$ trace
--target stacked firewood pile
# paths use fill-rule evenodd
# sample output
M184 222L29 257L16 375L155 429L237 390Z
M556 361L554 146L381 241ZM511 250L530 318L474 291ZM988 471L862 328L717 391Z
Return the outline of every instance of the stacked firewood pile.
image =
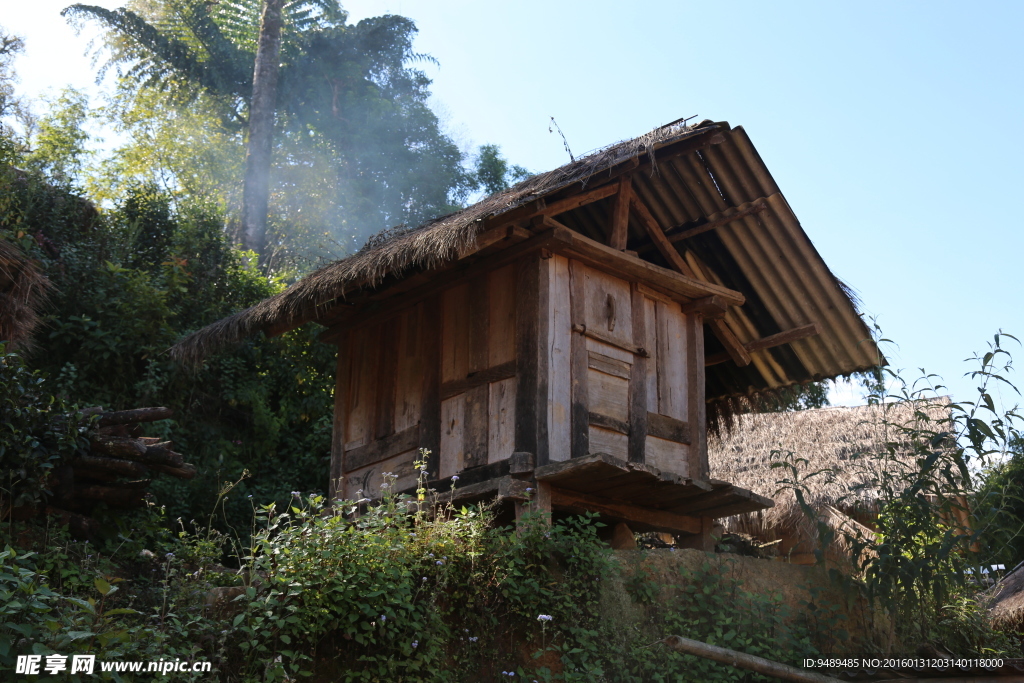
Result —
M122 509L140 508L146 504L147 489L154 476L161 474L187 480L196 477L196 467L184 461L182 454L173 451L173 442L142 436L142 423L171 418L172 412L170 408L154 407L111 412L104 412L102 408L92 408L82 411L81 420L91 420L88 453L79 454L70 461L54 470L49 486L51 493L46 512L63 518L77 536L90 536L96 529L96 523L87 517L100 502L111 508Z

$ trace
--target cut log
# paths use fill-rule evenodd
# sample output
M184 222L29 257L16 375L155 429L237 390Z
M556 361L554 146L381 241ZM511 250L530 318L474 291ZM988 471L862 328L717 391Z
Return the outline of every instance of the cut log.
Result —
M140 489L130 489L101 485L92 485L90 486L76 487L75 497L81 499L102 502L112 507L123 508L141 507L144 503L145 491Z
M85 469L92 471L102 471L125 477L142 477L149 473L149 469L144 464L123 459L111 458L90 454L79 455L72 463L73 470Z
M171 467L164 465L160 465L154 464L150 465L151 469L180 479L192 480L196 475L197 471L194 465L185 462L181 467Z
M98 423L99 427L105 427L113 425L128 424L140 422L151 422L170 418L173 414L172 409L164 407L148 407L121 411L109 412L101 414Z
M139 460L146 452L146 446L139 441L130 437L101 435L95 434L90 437L92 452L124 459Z
M166 447L161 444L156 445L147 446L145 450L144 462L148 464L155 464L178 468L182 467L184 463L183 455L175 452Z
M811 671L800 669L767 659L673 635L659 641L676 651L712 660L730 666L754 671L767 676L799 683L841 683L838 679Z

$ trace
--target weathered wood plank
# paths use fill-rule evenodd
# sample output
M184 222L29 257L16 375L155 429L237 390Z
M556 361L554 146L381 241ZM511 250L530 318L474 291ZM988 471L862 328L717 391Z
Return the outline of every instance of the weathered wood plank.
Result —
M517 368L515 358L502 364L469 374L469 376L444 383L440 388L442 400L465 392L476 387L516 376Z
M588 418L589 422L593 426L597 426L617 432L626 435L630 435L630 423L625 421L616 419L612 417L591 411Z
M446 478L458 473L464 468L464 441L463 436L465 424L465 393L460 395L441 401L441 416L439 478Z
M584 323L588 331L610 338L627 347L636 347L632 337L631 320L631 299L629 282L588 267L585 271L585 283L586 309Z
M392 491L397 492L416 486L419 471L412 465L418 456L418 450L411 450L355 470L348 473L344 482L345 499L356 500L363 497L374 499L380 498L382 490L381 485L386 482L384 474L389 473L396 476L393 480L388 480Z
M423 305L414 308L401 315L400 341L398 354L397 385L395 405L394 430L399 431L420 422L423 395L424 358L423 353L424 347L421 331Z
M515 441L515 429L516 379L512 377L498 382L494 382L489 385L488 435L487 462L492 463L509 458L513 452Z
M605 415L624 422L629 419L629 381L620 377L609 375L596 370L589 370L587 379L589 395L588 400L588 412L594 412Z
M516 305L515 266L510 264L488 273L489 311L489 354L488 367L492 367L515 360L515 325Z
M688 372L687 341L684 317L675 306L657 302L658 405L656 410L652 411L678 419L687 419L687 382Z
M699 533L701 526L701 519L664 511L651 509L551 486L551 503L553 507L580 512L594 512L615 519L621 519L633 524L638 531L656 531L660 530L678 533Z
M709 468L707 452L706 425L705 382L703 320L699 312L686 317L686 355L688 371L687 380L687 421L690 426L690 474L695 478L708 478Z
M593 425L589 425L589 439L590 447L593 452L598 452L607 453L617 458L628 459L628 438L625 434Z
M490 366L489 362L490 312L491 304L489 292L490 273L475 277L469 282L468 303L468 318L467 323L469 327L468 342L469 348L468 373L480 371Z
M468 281L448 289L442 295L442 324L443 328L442 343L443 364L442 369L442 381L445 382L466 377L469 371L469 335L470 331L469 316L469 299L470 287Z
M570 342L571 389L571 457L576 458L588 455L590 451L589 440L589 390L588 386L589 360L586 337L579 334L572 334ZM570 299L570 317L572 325L585 326L586 307L585 292L585 266L575 261L569 260Z
M617 193L615 198L611 216L610 234L608 242L609 246L620 251L625 249L627 245L630 196L632 192L630 175L620 179Z
M582 325L572 325L572 332L583 336L587 338L586 346L588 350L595 351L628 363L632 363L632 358L637 355L644 356L646 351L631 343L625 343L599 331L590 329Z
M690 426L688 422L657 413L650 412L648 415L648 434L666 440L687 444L691 443L691 433Z
M346 334L339 337L337 341L338 347L336 379L334 401L329 488L329 500L333 501L343 494L344 460L344 446L346 442L346 430L350 385L349 373L352 363L350 352L350 335Z
M381 325L379 329L378 343L380 350L380 358L377 375L376 404L374 415L375 422L374 439L380 439L394 433L395 412L397 392L400 317Z
M428 474L433 477L439 476L441 449L441 431L442 427L441 412L440 379L442 361L441 354L441 307L439 295L425 300L422 305L421 330L423 369L422 375L421 424L421 439L420 446L429 450L428 463Z
M628 380L630 380L633 364L593 351L588 351L588 364L589 368L617 377Z
M489 385L481 385L464 393L464 424L462 436L463 468L468 468L486 464L488 460L489 433L489 418L488 413Z
M629 424L628 461L642 463L646 461L646 435L648 431L647 386L647 358L637 354L630 367L629 388ZM645 344L647 338L645 297L637 285L631 285L632 337L636 344Z
M365 445L345 452L345 472L351 472L368 465L418 447L420 438L419 431L419 425L415 425L402 431L374 441Z
M563 256L556 255L547 261L550 270L549 327L548 333L549 359L549 394L548 405L549 445L549 461L558 461L571 458L571 420L572 388L570 354L572 332L570 310L569 261Z
M373 327L352 332L352 341L351 392L352 400L348 415L347 427L345 431L347 440L344 446L345 451L367 444L372 440L373 410L375 406L376 375L379 353L379 346L376 342L377 328Z
M672 472L684 477L689 476L688 446L682 443L661 438L650 434L646 439L647 457L646 462L664 472Z

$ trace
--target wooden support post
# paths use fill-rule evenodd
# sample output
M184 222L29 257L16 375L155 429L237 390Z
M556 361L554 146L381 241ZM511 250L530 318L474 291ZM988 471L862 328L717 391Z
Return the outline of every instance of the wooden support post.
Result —
M641 463L645 462L648 421L647 390L648 359L645 355L636 354L630 367L629 387L630 404L629 409L629 426L628 461ZM636 284L631 284L632 336L635 345L642 347L647 337L647 329L645 297Z
M617 550L635 550L637 546L633 532L627 524L619 522L613 527L609 543L612 549Z
M420 446L429 450L428 465L428 478L437 479L440 475L441 423L441 370L442 362L441 345L442 325L441 296L436 294L424 302L419 329L422 331L423 355L423 379L421 405Z
M630 203L632 193L630 176L624 176L619 182L618 188L611 217L611 222L608 245L620 251L625 250L628 238L628 223Z
M516 500L515 505L515 512L517 524L528 514L541 517L541 521L546 524L550 524L552 507L551 498L551 485L544 482L532 482L529 488L533 489L530 493L529 500Z
M709 477L709 466L707 453L704 350L703 317L700 312L693 312L686 317L687 353L687 419L690 435L689 455L690 459L689 468L690 478L704 480Z
M515 450L535 453L537 466L548 463L548 414L547 407L548 357L546 346L548 331L549 268L544 253L536 252L526 256L517 264L516 285L517 294L516 309L516 379Z
M571 458L584 457L589 454L589 390L588 386L589 356L586 344L586 337L582 334L572 334L570 342L571 412ZM585 327L585 279L584 268L578 261L570 260L570 318L573 326L579 325Z
M700 550L706 552L714 552L715 540L712 534L712 530L714 525L714 520L709 517L700 517L701 527L700 532L692 535L680 538L677 544L679 548L688 548Z

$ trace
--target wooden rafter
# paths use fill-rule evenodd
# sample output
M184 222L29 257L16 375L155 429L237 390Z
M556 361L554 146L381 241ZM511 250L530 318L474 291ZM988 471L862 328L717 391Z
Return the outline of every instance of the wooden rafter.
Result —
M751 353L761 350L775 347L820 334L821 330L817 323L811 323L752 341L744 345L745 349ZM727 353L723 352L709 356L705 360L705 367L725 362L732 357Z
M628 175L620 179L611 217L611 227L608 244L613 248L621 251L626 249L628 234L628 223L631 194L631 179Z
M704 224L677 232L668 235L668 240L673 243L679 242L718 228L740 219L763 211L767 209L767 205L764 200L757 200L753 205L734 213ZM678 227L683 228L685 224Z
M631 204L646 231L654 244L674 269L687 276L696 279L696 275L675 247L666 237L660 225L643 202L635 192L631 192ZM708 321L717 338L721 341L729 353L730 357L740 366L750 365L751 357L730 327L721 319L716 318Z

